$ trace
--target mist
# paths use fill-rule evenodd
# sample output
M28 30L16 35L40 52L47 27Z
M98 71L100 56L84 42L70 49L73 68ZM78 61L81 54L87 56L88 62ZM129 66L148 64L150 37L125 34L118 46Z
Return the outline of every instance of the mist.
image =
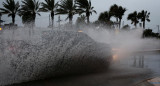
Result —
M112 48L113 49L120 49L121 51L124 50L124 52L129 53L129 52L132 53L140 51L148 51L146 50L150 51L153 50L160 49L160 40L159 40L155 38L144 38L142 37L143 31L143 29L141 28L139 28L131 30L124 30L114 29L116 30L105 29L101 28L100 30L95 30L91 28L92 29L87 29L86 34L87 34L96 41L99 42L109 44Z
M1 41L0 48L1 46L0 71L0 79L1 77L0 84L2 85L6 85L15 83L19 83L48 78L53 77L69 75L90 73L95 72L99 72L107 70L110 63L112 63L112 56L116 55L119 57L124 57L127 59L129 55L135 54L135 52L145 51L160 50L160 40L153 38L147 38L143 39L142 37L143 29L141 28L136 29L132 30L117 30L119 29L114 30L103 28L98 28L94 26L84 26L84 29L79 30L79 29L70 28L66 28L56 29L52 30L48 28L23 28L23 27L16 29L4 30L1 36ZM127 68L121 68L129 71L140 74L146 73L146 70L144 71L137 69L135 72L131 67ZM110 67L117 69L124 66L117 65L119 66ZM124 74L131 74L129 72ZM120 59L122 58L117 58Z

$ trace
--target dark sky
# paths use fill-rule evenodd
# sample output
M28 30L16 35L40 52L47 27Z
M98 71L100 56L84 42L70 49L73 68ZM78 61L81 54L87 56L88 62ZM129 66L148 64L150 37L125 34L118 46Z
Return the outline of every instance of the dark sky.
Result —
M96 11L97 11L98 14L93 14L90 19L92 20L90 21L94 21L97 20L99 13L105 11L109 10L110 6L114 4L120 5L126 8L127 10L123 18L124 23L126 24L130 24L130 21L127 21L127 15L132 12L135 11L147 10L147 11L151 12L151 13L150 17L151 21L150 23L146 23L146 28L152 28L156 30L157 29L156 25L160 25L160 0L90 0L92 1L92 5L94 6ZM42 27L46 27L48 24L48 13L41 13L41 15L39 18L38 16L36 20L37 25L41 26ZM4 19L4 20L10 22L8 21L12 18L8 18L4 16L1 18ZM21 22L20 18L17 18L16 21L19 25ZM0 7L2 7L2 5L1 5L3 1L6 1L4 0L0 0ZM59 16L55 16L55 21L57 21L58 17ZM62 20L65 20L65 17L67 16L62 16ZM77 16L74 16L74 21L77 19L75 18L79 15L75 15ZM18 1L22 1L20 0L15 0ZM38 0L41 1L45 1L43 0ZM113 17L112 20L115 20ZM55 0L58 1L60 0ZM66 22L68 21L63 21Z

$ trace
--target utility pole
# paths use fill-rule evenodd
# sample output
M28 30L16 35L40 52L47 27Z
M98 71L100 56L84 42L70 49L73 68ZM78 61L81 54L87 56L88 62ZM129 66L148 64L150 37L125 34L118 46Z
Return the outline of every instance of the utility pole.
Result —
M160 34L159 27L159 25L157 25L158 29L158 33Z

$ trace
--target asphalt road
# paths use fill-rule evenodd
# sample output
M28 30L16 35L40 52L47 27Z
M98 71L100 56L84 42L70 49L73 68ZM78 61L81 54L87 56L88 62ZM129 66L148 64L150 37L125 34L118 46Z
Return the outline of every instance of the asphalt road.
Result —
M102 73L91 74L75 76L65 77L50 79L27 82L19 84L9 85L10 86L132 86L137 83L149 78L157 76L160 76L160 53L148 53L144 54L139 54L132 56L128 56L123 58L119 58L117 59L113 62L108 70Z

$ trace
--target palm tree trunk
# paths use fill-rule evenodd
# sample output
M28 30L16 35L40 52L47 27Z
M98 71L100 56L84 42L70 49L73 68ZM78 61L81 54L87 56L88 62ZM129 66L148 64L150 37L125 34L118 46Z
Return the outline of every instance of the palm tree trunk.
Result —
M145 29L145 21L143 21L143 29Z
M69 24L73 25L72 24L72 18L69 18Z
M117 23L118 23L118 18L116 18ZM117 28L119 25L117 24Z
M51 12L52 24L52 30L54 26L54 12Z
M15 15L12 15L12 23L15 24Z
M118 22L118 18L116 18L117 23Z
M32 24L34 28L35 26L35 25L36 13L33 13L32 18L33 16Z
M89 25L90 21L90 17L89 19L90 15L89 12L86 12L87 22Z
M32 29L31 27L32 30L33 35L34 33L35 21L36 17L36 13L34 13L33 16Z
M33 22L33 27L35 27L36 17L34 15Z
M72 29L72 17L70 17L69 20L69 28Z
M90 19L88 15L87 17L87 23L89 24L90 23Z
M137 28L137 23L135 22L134 26L135 24L135 28Z
M72 23L73 15L71 14L69 14L69 24L72 25Z
M121 27L121 19L119 19L119 30Z

